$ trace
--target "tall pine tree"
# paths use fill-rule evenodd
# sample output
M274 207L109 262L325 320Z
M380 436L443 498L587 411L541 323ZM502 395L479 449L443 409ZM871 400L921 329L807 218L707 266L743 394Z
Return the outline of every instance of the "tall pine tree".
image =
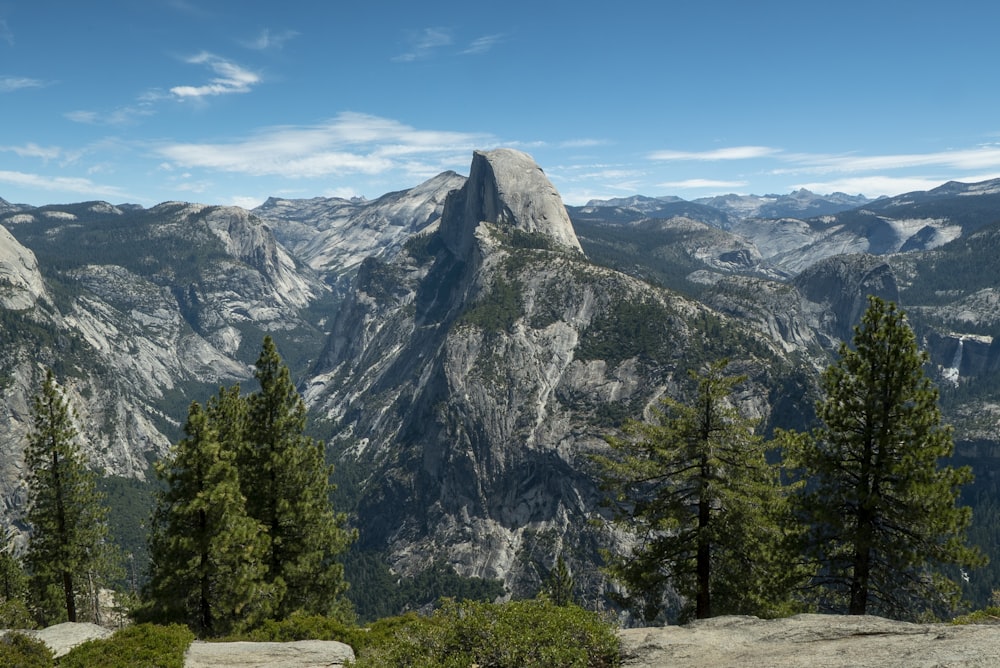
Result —
M822 425L808 434L785 434L790 465L802 470L809 483L798 498L798 506L808 528L806 552L821 568L814 581L821 607L851 614L875 613L897 617L913 617L923 611L948 611L959 591L944 568L970 567L984 562L978 551L966 546L964 536L972 514L969 508L956 505L961 486L971 481L971 470L941 465L954 452L951 428L941 423L937 390L922 371L928 355L919 351L913 331L897 306L873 296L853 339L853 349L842 344L838 359L821 377L825 398L817 408Z
M240 474L249 514L263 524L268 536L267 579L282 591L275 613L280 619L296 611L329 615L343 607L346 588L342 565L336 560L356 535L346 528L346 516L334 512L330 501L332 468L326 464L323 444L305 436L306 406L291 381L288 368L283 363L270 336L264 339L255 374L261 389L247 398L249 410L245 435L239 455Z
M730 401L735 387L745 378L725 375L726 360L710 365L703 374L692 374L695 395L689 404L666 398L654 424L632 420L622 426L626 438L608 438L614 455L595 458L603 469L605 490L611 491L616 523L634 534L637 542L628 555L611 555L609 573L627 589L627 602L650 621L663 612L665 593L674 588L688 603L682 616L709 617L716 614L737 613L772 616L785 612L795 572L782 558L784 498L776 469L765 460L766 444L754 434L754 423L740 415Z
M32 425L24 453L27 474L28 506L26 516L31 532L25 563L29 572L29 596L37 621L44 625L65 621L81 621L85 616L94 622L99 610L96 604L99 587L107 584L107 571L113 564L112 548L107 541L107 510L96 487L96 474L86 467L78 442L78 435L68 403L57 387L52 371L48 369L41 393L34 398L31 410Z
M273 590L266 582L266 537L262 526L246 514L246 503L240 488L234 453L221 444L215 427L199 404L192 403L185 428L186 438L174 446L168 458L157 467L157 475L167 486L159 496L150 543L151 564L146 596L149 605L144 614L154 621L185 623L202 636L226 634L240 624L251 625L269 616Z

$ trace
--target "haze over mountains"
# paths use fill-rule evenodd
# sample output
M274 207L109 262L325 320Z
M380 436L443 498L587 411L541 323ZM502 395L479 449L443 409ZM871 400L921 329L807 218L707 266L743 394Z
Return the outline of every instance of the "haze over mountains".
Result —
M533 158L515 150L475 152L468 178L449 171L411 189L368 200L272 198L254 211L174 201L147 208L98 202L32 207L0 203L0 368L5 400L0 406L0 495L13 523L22 509L21 454L30 400L51 365L76 408L92 462L107 473L140 478L176 437L190 401L205 401L221 384L246 383L264 334L273 334L310 408L314 432L326 441L361 531L360 549L384 554L399 574L415 574L441 561L463 575L501 579L514 594L533 593L559 552L567 556L582 594L600 596L597 550L618 541L590 521L604 512L588 458L626 417L641 417L665 395L683 397L688 369L725 355L748 379L739 392L740 410L761 420L763 430L809 425L818 374L857 321L869 293L901 302L931 359L930 374L945 390L945 417L955 425L961 456L976 465L983 507L992 502L998 441L1000 337L1000 181L959 184L873 201L845 195L730 196L694 201L640 196L567 208ZM977 579L984 594L1000 578L986 573Z

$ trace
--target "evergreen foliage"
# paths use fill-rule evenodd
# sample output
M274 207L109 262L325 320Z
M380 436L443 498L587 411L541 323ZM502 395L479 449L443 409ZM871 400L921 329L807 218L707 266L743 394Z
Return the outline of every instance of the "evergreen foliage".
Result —
M7 632L0 639L0 665L13 668L50 668L55 665L53 654L43 641L19 632Z
M266 336L254 372L261 390L248 396L246 428L238 454L241 487L246 498L248 514L262 523L268 538L265 558L266 580L275 587L276 605L273 613L279 620L296 611L314 614L330 614L343 608L346 585L339 557L357 535L346 527L346 514L334 512L330 502L332 467L326 464L323 444L305 436L306 406L291 381L288 368L283 364L272 339Z
M144 623L123 628L108 638L91 640L77 646L59 660L59 668L93 668L97 666L104 668L183 668L185 664L184 655L194 638L193 633L185 626L178 624L163 626Z
M425 607L442 598L453 598L457 600L493 601L505 595L504 583L499 580L460 576L450 564L437 562L414 576L402 577L392 572L382 553L351 550L344 557L345 576L350 585L347 595L353 605L358 620L363 623L401 614L405 611Z
M283 619L296 612L351 617L350 607L343 595L346 588L339 556L355 536L345 527L346 515L335 513L331 505L330 467L325 462L323 444L304 436L306 410L270 337L266 337L257 365L259 392L243 397L238 386L222 388L204 406L192 403L185 429L187 437L175 446L169 459L157 468L166 489L160 496L150 543L151 575L144 614L151 621L184 622L201 635L213 636L253 627L269 619Z
M261 524L247 515L235 462L235 452L222 445L214 424L198 403L192 403L185 428L187 437L175 446L167 459L157 467L157 475L167 486L158 499L153 532L150 540L151 576L146 597L150 602L146 615L158 621L185 623L198 634L210 636L229 632L239 623L252 624L267 617L273 591L265 582L265 537Z
M9 532L0 546L0 628L29 628L32 623L27 606L27 574L20 560L15 554L15 547L13 541L13 532Z
M25 561L29 574L30 603L38 621L42 626L65 621L99 621L98 592L113 577L116 564L111 546L107 541L106 511L96 487L96 475L86 467L78 443L78 435L68 403L56 385L54 374L49 369L40 394L35 397L31 410L32 423L24 454L27 472L28 504L26 519L32 530Z
M632 420L623 425L624 438L608 437L613 455L594 457L602 470L616 524L635 535L636 543L627 555L609 555L608 573L627 588L624 601L650 621L665 612L665 595L675 589L687 603L682 615L700 618L733 613L775 616L789 611L789 592L799 572L785 558L784 524L786 503L776 467L765 461L766 444L754 432L754 423L740 416L729 400L742 377L725 375L726 359L710 364L702 374L691 374L696 387L692 403L684 403L667 398L655 424Z
M358 668L393 666L404 668L464 668L475 665L499 668L608 668L620 664L620 644L613 626L598 615L574 605L558 606L544 599L532 599L500 604L446 601L431 617L422 617L411 613L405 616L381 620L372 625L362 645L356 647Z
M574 603L574 581L570 572L561 553L557 557L556 563L550 573L544 585L543 592L556 606L566 606Z
M957 599L958 585L947 575L946 566L972 567L985 561L979 551L966 545L964 536L972 515L969 508L956 505L961 487L971 481L970 469L941 466L941 460L952 455L954 446L950 427L942 424L937 391L922 370L928 355L918 350L915 335L897 306L873 296L853 339L853 349L842 344L839 360L824 372L821 383L826 397L816 408L821 425L810 433L783 433L790 464L804 473L809 482L795 502L807 527L805 553L821 568L812 583L821 608L855 614L876 614L905 618L951 610Z

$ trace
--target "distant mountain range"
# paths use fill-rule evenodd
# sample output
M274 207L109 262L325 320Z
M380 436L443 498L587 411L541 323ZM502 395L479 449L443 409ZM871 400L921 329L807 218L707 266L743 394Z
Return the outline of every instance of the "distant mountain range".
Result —
M841 193L818 195L804 188L786 195L745 195L731 194L696 199L689 202L675 196L651 197L639 195L631 197L589 201L585 206L576 208L583 214L590 214L599 208L619 209L651 217L668 217L682 211L691 204L702 205L721 211L726 215L724 226L749 218L783 218L787 217L806 218L834 214L864 205L873 201L861 195L852 196Z

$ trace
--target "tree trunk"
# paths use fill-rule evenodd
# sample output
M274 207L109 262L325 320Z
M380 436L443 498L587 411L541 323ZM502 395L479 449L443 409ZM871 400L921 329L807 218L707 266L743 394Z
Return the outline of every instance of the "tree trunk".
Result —
M696 609L695 614L697 619L703 619L711 616L711 599L710 588L711 566L711 546L707 536L707 532L711 517L711 508L708 496L708 465L707 457L702 457L702 477L701 490L698 507L698 541L696 557L696 574L697 580Z

